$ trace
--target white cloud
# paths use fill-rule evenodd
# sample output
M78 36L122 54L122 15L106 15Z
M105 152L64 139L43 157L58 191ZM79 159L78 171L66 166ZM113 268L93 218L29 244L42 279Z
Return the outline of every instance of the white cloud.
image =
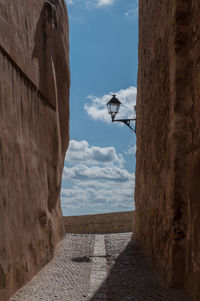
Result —
M97 6L108 6L114 4L114 0L98 0Z
M73 0L66 0L67 5L73 5L74 4Z
M123 152L125 153L124 154L128 155L132 155L136 153L137 148L135 144L134 146L129 146L128 150Z
M120 183L129 181L132 179L132 175L126 170L113 165L111 166L100 167L98 166L88 166L83 164L79 164L71 168L67 167L64 167L63 175L63 179L66 180L72 181L77 180L86 181L91 180L112 181Z
M69 146L66 158L67 163L82 162L89 164L109 164L109 163L122 165L124 161L124 159L122 155L117 153L114 147L104 147L104 148L96 146L89 146L88 142L84 140L82 141L71 140Z
M114 183L92 180L86 182L78 181L76 183L77 185L71 188L62 188L61 193L62 208L66 210L66 213L68 209L86 209L90 213L103 212L107 211L122 210L133 210L134 204L133 205L134 183L134 176L131 181L128 181L123 183L113 182Z
M70 210L85 213L109 212L121 210L132 210L134 206L133 196L134 192L134 185L135 175L124 168L124 159L122 155L118 154L113 146L108 147L90 146L86 140L81 141L71 140L68 151L63 172L63 183L61 193L61 201L64 215L67 215Z
M87 8L98 8L103 7L110 6L114 4L115 0L65 0L67 5L69 6L75 4L80 5Z
M102 96L103 97L97 97L92 95L88 96L90 103L85 103L84 108L89 116L94 120L97 121L97 120L109 123L111 119L109 114L108 113L106 103L109 101L113 94L116 94L117 98L121 101L121 105L120 110L117 116L119 118L133 118L134 116L134 105L136 105L137 88L132 86L126 89L121 89L120 91L116 92L111 92Z
M125 15L124 13L125 17L130 18L128 19L133 19L137 17L138 15L138 8L137 7L132 9L131 9L126 12L125 11Z

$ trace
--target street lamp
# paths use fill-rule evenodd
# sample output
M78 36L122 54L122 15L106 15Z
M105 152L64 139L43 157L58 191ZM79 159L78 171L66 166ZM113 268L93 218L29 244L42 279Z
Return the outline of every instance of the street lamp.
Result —
M115 117L119 110L121 103L116 97L116 95L113 95L113 96L107 104L108 112L111 116L112 120L112 122L121 122L128 126L130 129L136 133L136 118L132 119L121 119L115 120ZM135 125L134 128L130 125L132 121L135 121ZM136 110L136 105L135 107L135 112Z

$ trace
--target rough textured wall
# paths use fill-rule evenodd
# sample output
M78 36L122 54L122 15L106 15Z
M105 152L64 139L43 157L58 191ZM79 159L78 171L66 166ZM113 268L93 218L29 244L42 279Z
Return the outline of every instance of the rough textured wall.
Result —
M101 214L96 214L77 216L64 216L63 219L65 230L68 233L93 233L97 234L108 233L115 233L132 232L134 216L134 211L129 211L125 212L120 212Z
M135 199L136 203L135 229L138 238L160 273L169 284L176 287L183 288L197 300L200 300L200 242L199 238L200 218L200 142L200 90L199 86L200 74L200 58L199 54L200 32L200 20L198 15L200 7L199 0L186 1L182 0L176 0L169 3L162 1L150 1L140 0L139 7L140 24L139 35L139 60L138 83L137 116L137 155Z
M64 157L68 145L69 135L69 90L70 80L69 67L68 22L67 11L63 0L51 0L47 1L41 0L30 1L20 0L0 0L0 151L0 267L0 300L5 300L28 280L46 263L52 258L56 244L63 235L62 211L60 205L60 189Z

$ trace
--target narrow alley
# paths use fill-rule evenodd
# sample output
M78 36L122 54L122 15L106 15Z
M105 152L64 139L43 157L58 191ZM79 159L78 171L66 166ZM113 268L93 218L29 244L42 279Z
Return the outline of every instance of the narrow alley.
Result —
M89 300L94 301L101 300L124 301L186 301L189 299L184 296L179 291L167 288L159 279L137 244L136 240L131 240L131 233L122 233L118 234L92 235L87 234L83 235L67 234L58 247L54 259L25 286L16 293L10 300L15 301L80 301Z

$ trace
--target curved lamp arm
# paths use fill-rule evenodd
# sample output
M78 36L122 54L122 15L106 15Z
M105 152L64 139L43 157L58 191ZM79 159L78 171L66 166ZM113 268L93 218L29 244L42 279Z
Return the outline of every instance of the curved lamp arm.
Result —
M131 121L135 121L136 123L136 118L134 119L121 119L115 120L113 116L112 121L113 122L121 122L128 126L132 131L134 131L135 134L136 132L136 124L134 128L132 127L131 127L130 123L131 125Z

